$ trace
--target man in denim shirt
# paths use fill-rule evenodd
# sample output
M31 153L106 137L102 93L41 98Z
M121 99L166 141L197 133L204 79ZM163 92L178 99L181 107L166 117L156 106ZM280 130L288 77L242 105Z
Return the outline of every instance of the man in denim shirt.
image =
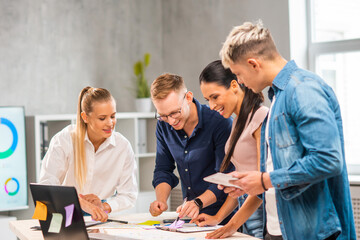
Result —
M278 52L268 29L264 28L261 22L254 24L248 22L234 28L227 38L220 53L224 66L229 67L237 77L239 82L256 92L262 91L265 87L270 86L269 97L272 102L268 117L264 121L262 129L261 154L261 172L246 172L242 173L234 172L233 176L240 178L235 183L242 187L243 191L251 195L264 193L266 215L266 232L265 239L288 239L292 240L337 239L347 240L356 238L347 171L344 154L344 144L342 122L339 105L333 90L318 76L313 73L298 68L294 61L287 62ZM232 188L225 188L225 192L235 196L244 193Z
M177 209L180 217L188 216L195 219L200 211L214 216L226 199L226 194L222 191L218 189L216 184L211 184L203 180L203 178L218 171L225 154L224 149L225 144L230 134L232 125L232 120L223 118L218 112L210 110L208 106L202 105L194 98L192 92L187 91L182 77L172 74L163 74L153 81L151 88L151 96L154 104L157 110L157 118L158 120L156 132L157 144L156 163L154 173L153 183L156 193L156 200L150 206L150 212L153 216L157 216L167 209L167 200L171 190L180 182L174 173L175 166L176 164L181 180L182 190L184 199L186 197L188 201ZM232 217L230 216L223 222L225 223ZM231 166L231 172L235 168Z

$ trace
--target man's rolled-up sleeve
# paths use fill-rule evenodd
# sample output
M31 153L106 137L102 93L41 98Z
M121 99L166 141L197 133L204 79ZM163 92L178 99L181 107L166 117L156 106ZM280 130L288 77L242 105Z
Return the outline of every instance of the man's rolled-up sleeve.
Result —
M160 122L158 122L156 130L157 145L156 158L155 167L154 171L152 184L154 188L159 184L165 182L167 183L173 188L177 186L179 182L179 180L177 176L175 176L174 172L175 166L175 162L163 137L163 132L159 123Z

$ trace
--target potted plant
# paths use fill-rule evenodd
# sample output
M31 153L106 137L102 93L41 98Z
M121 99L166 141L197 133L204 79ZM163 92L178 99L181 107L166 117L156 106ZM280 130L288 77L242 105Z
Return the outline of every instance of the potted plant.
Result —
M151 55L149 53L145 53L147 54L144 54L144 59L136 62L133 67L134 69L135 78L136 82L136 110L139 112L150 112L151 108L150 89L148 85L147 80L145 76L145 71L149 64Z

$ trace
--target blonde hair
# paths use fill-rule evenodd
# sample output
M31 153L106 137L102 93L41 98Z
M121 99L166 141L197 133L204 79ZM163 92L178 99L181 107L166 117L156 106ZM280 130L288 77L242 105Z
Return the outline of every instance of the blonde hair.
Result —
M85 136L87 129L87 125L81 117L81 113L84 112L88 115L93 111L93 103L96 102L114 100L112 96L108 90L101 88L86 87L82 89L79 95L78 102L77 112L76 127L72 133L72 137L74 144L74 168L76 181L82 190L82 188L85 183L87 170L86 161L85 147L84 142Z
M263 26L262 21L260 20L254 24L250 22L246 22L240 26L234 27L230 33L227 37L220 52L220 56L224 67L228 68L230 63L235 63L240 61L252 55L254 57L261 57L268 60L272 60L279 54L276 47L269 30Z
M165 99L172 91L179 92L181 91L179 90L184 90L185 93L186 91L186 87L184 81L182 77L174 74L166 73L165 73L156 78L151 85L151 98L154 100L158 100Z

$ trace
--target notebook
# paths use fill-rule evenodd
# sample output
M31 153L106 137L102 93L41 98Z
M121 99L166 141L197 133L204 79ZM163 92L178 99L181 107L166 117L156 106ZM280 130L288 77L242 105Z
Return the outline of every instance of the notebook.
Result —
M66 186L43 185L30 183L30 190L35 204L41 204L47 210L41 212L45 220L39 220L42 232L45 240L74 240L105 239L130 239L99 233L92 233L88 234L85 225L81 208L79 202L77 192L74 187ZM54 223L55 219L57 220L57 224ZM56 230L56 225L60 228Z

